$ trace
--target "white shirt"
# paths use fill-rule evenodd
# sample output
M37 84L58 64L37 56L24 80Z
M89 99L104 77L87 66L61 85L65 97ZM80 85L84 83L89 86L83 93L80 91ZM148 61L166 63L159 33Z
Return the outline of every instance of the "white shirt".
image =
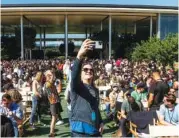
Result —
M111 63L107 63L105 66L106 73L107 72L112 72L112 64Z
M117 98L118 103L119 102L123 102L124 98L123 97L123 91L122 91L118 93Z

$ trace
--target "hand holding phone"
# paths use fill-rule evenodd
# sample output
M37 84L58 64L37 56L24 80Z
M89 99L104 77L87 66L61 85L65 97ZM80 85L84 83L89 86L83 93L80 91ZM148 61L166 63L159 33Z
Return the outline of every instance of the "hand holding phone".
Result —
M92 51L94 46L94 44L95 42L89 39L86 39L82 44L82 45L78 53L77 58L81 59L84 55L85 56L88 51Z

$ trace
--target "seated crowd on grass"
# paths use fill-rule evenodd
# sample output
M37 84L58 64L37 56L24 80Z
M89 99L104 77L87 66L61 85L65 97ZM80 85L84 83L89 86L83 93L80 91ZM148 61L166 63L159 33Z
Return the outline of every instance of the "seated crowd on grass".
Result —
M105 111L106 117L108 119L115 122L114 127L118 127L121 133L121 136L128 137L128 132L126 126L127 122L132 118L134 114L130 115L131 112L156 112L158 120L161 125L179 125L179 107L177 103L178 95L178 72L173 70L172 68L168 68L158 64L153 61L147 62L132 62L127 59L118 58L120 59L103 60L95 59L89 60L94 69L94 78L95 86L99 91L100 109ZM63 110L60 101L59 94L64 94L67 102L67 109L71 112L70 101L70 97L69 93L70 89L71 72L73 71L73 63L74 59L61 60L57 59L51 60L28 60L20 61L16 60L6 61L1 60L1 79L0 108L1 118L6 117L7 122L1 122L1 124L3 133L0 135L18 137L20 133L19 125L22 125L26 114L23 95L26 95L25 88L29 88L29 92L31 91L32 102L31 107L32 109L29 118L30 127L36 131L36 122L41 123L42 106L46 106L47 109L50 110L51 117L50 132L49 136L55 136L55 125L59 125L63 123L63 120L60 114ZM69 123L71 120L71 116L69 113ZM5 129L5 123L9 123L11 125L6 125ZM4 132L8 129L8 135ZM57 112L55 106L59 107ZM36 114L38 119L35 119Z

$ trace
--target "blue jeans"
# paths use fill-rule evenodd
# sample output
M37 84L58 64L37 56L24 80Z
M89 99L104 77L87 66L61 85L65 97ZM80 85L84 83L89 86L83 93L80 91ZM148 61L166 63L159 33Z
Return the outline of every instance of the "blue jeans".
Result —
M86 137L101 137L103 136L99 133L91 135L77 132L73 132L73 130L71 133L71 137L77 137L75 138Z
M37 96L33 96L32 99L32 109L30 119L30 124L33 124L35 120L35 115L37 111L38 117L38 121L40 118L40 108L39 110L40 106L38 102L38 97ZM37 110L38 107L38 112Z
M16 126L14 126L14 132L15 136L13 137L17 138L18 136L18 127Z
M71 124L71 111L68 109L67 108L68 112L69 124Z
M109 114L110 112L110 103L106 103L105 106L106 104L106 111L105 109L106 114Z

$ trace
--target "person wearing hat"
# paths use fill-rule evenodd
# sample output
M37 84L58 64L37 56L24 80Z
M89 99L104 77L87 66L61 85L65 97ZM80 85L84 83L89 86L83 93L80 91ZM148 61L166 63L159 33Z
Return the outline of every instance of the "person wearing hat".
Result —
M131 95L135 100L136 101L140 102L146 100L147 100L147 92L145 91L145 87L146 87L145 83L141 82L142 83L138 83L137 86L136 90L131 93Z
M162 125L169 126L179 126L179 106L176 102L176 96L172 94L168 94L167 96L166 94L166 100L164 105L163 103L160 107L159 112L159 120Z

